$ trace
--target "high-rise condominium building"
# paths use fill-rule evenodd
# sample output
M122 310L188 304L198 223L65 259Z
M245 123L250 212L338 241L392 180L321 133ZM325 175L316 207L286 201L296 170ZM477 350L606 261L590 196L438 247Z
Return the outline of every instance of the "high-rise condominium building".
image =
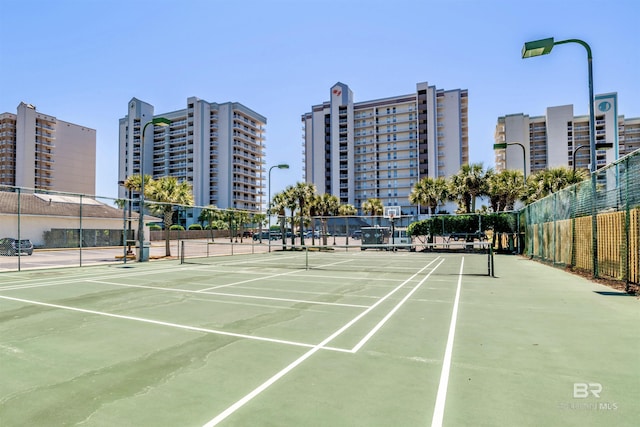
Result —
M318 192L336 195L342 204L352 204L361 211L362 204L369 199L379 198L385 206L400 206L403 214L417 214L417 207L410 204L408 198L415 183L424 177L448 177L457 173L462 165L468 163L468 93L466 89L444 90L418 82L415 93L368 101L354 103L353 94L347 85L337 82L330 90L330 100L312 107L312 111L302 116L304 139L303 163L305 181L316 185Z
M506 169L525 170L527 175L551 168L563 166L573 168L575 159L575 168L590 169L589 115L574 116L573 105L548 107L544 116L531 116L520 113L499 117L495 132L495 143L508 143L507 149L495 149L496 172ZM604 150L598 150L596 154L597 169L627 154L640 148L640 118L625 119L623 115L618 114L617 93L601 94L594 97L595 135L596 144L611 143L614 147Z
M263 203L265 140L266 118L239 103L212 103L190 96L185 109L155 115L152 105L134 98L128 103L128 115L120 119L119 150L119 180L124 181L131 175L139 175L141 171L140 142L144 126L157 116L171 120L171 124L165 127L149 125L145 131L143 172L155 179L165 176L172 176L192 184L195 206L215 205L220 208L236 208L241 210L260 211ZM122 186L119 190L120 197L127 197L127 192ZM198 220L187 218L187 224Z
M95 195L96 165L96 130L60 120L53 116L37 112L36 107L30 104L21 103L17 108L17 114L7 113L0 114L0 185L14 186L44 190L60 191L92 195Z

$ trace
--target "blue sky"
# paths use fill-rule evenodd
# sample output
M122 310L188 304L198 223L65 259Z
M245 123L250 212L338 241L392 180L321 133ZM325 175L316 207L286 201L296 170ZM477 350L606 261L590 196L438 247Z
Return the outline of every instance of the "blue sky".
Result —
M21 101L34 104L41 112L97 130L97 196L117 197L118 119L127 114L127 103L133 96L155 105L156 114L186 108L186 98L192 95L211 102L237 101L267 117L267 167L287 161L292 169L272 171L272 194L302 179L302 146L301 115L329 98L329 89L337 80L350 86L356 102L413 93L416 83L425 81L441 89L469 89L469 160L493 167L493 135L497 117L514 113L544 115L546 107L573 104L575 115L588 114L588 86L586 52L578 43L556 46L550 55L523 60L520 55L523 42L549 37L558 40L576 38L586 41L593 49L594 93L618 92L619 112L627 117L640 117L640 3L636 0L540 0L527 2L510 0L393 0L254 0L236 1L198 0L2 0L2 22L0 29L0 112L14 112Z

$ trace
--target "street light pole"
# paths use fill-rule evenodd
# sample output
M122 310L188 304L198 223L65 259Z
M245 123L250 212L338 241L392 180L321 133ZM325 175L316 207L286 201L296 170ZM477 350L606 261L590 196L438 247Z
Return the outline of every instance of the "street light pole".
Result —
M273 166L269 168L268 173L268 198L267 205L268 227L267 233L268 237L268 249L271 253L271 232L270 228L271 222L271 199L270 195L271 193L270 187L271 189L271 170L275 168L282 169L288 169L290 165L286 164L279 164Z
M139 249L138 261L141 262L149 260L145 256L143 248L144 238L144 221L143 217L144 213L144 186L145 182L144 167L144 138L146 129L149 125L168 126L171 124L171 120L161 117L157 117L146 123L143 127L140 142L140 176L141 180L140 185L139 208L138 225L138 251Z
M523 175L525 183L526 183L527 170L526 159L526 149L524 145L518 142L511 142L509 143L498 143L493 146L494 150L497 149L506 149L508 145L518 145L522 148L523 154L523 164L524 162L523 171ZM506 151L505 153L505 169L506 167Z
M602 142L600 143L596 143L595 146L596 151L599 150L612 148L613 147L613 143ZM576 167L576 154L580 149L590 147L587 145L580 145L574 150L573 155L572 161L573 165L573 170L575 173Z
M592 242L593 264L593 278L599 277L598 267L597 232L596 201L596 177L595 172L597 168L596 161L595 127L594 106L593 79L592 54L590 46L584 41L577 39L569 39L555 42L553 37L549 38L525 43L522 50L522 59L526 58L549 54L555 45L570 43L578 43L586 49L588 66L589 104L589 141L591 166L590 164L592 195Z
M573 171L575 172L576 170L576 157L577 153L580 149L587 148L590 146L588 145L580 145L573 151L572 160Z

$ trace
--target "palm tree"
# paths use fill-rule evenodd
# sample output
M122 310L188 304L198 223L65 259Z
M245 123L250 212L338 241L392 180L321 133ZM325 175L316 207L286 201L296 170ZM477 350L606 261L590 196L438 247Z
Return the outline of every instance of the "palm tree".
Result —
M513 210L516 201L522 199L526 193L526 188L523 173L517 170L504 170L496 174L491 168L486 174L488 182L490 202L492 208L494 212Z
M432 215L436 213L438 205L440 204L448 198L448 185L446 180L440 177L438 178L425 177L423 178L415 184L409 197L409 203L416 205L421 205L429 207Z
M253 224L258 224L258 230L259 234L258 234L260 242L261 244L262 242L262 231L263 225L266 225L267 221L267 215L262 213L254 213L252 216L252 220Z
M530 203L545 197L562 189L571 185L576 184L588 178L589 174L586 170L582 169L573 170L565 167L557 167L536 173L530 177L527 182L526 201Z
M239 227L240 242L243 243L245 225L249 222L249 213L245 211L238 210L237 212L236 210L236 220ZM236 235L236 243L237 241L237 233Z
M323 245L327 246L327 217L335 215L338 211L340 205L339 200L337 196L324 193L316 200L315 208L318 215L320 215L322 219L321 220L322 225Z
M458 202L459 210L464 213L468 213L475 212L475 205L477 197L488 194L488 186L485 172L481 163L467 165L463 165L459 172L451 177L449 189L450 197Z
M303 182L298 182L292 189L292 195L297 198L297 205L299 212L299 228L301 245L304 245L304 218L308 211L308 204L312 201L316 191L316 187L314 184Z
M362 208L363 212L370 215L374 217L382 215L384 212L384 208L383 204L381 200L376 198L371 198L362 203Z
M273 196L270 209L268 213L270 215L274 213L277 213L282 235L283 250L285 249L286 241L286 235L285 231L286 225L286 216L285 218L287 204L287 200L284 192L279 192ZM271 230L269 230L269 239L271 239Z
M145 197L155 202L152 206L153 210L163 213L164 219L166 256L171 256L170 249L170 227L172 224L172 220L174 205L192 206L194 202L191 185L185 181L179 182L176 177L166 176L155 180L150 180L149 185L145 185Z
M291 244L295 246L295 235L294 231L295 219L295 213L298 206L298 196L297 191L295 186L290 185L283 191L285 204L286 208L288 208L291 214L290 220L291 228Z
M321 196L315 193L312 198L308 204L308 209L309 215L311 219L312 235L311 233L312 239L312 245L315 245L315 235L316 221L318 216L320 215L318 207L321 202Z
M221 219L225 222L227 227L228 226L230 243L233 243L234 235L237 229L237 221L236 217L237 211L235 208L227 208L222 213Z
M349 234L349 222L350 216L357 215L357 208L350 204L344 204L339 206L338 210L338 214L345 217L345 226L346 240L346 244L348 244Z
M213 231L214 227L214 222L221 220L221 213L219 209L214 205L209 205L202 210L197 220L202 223L207 223L210 232L212 243L214 240L214 235Z
M141 187L141 180L140 175L131 175L125 180L124 185L125 188L131 191L139 191ZM144 178L145 188L152 179L151 175L145 174Z

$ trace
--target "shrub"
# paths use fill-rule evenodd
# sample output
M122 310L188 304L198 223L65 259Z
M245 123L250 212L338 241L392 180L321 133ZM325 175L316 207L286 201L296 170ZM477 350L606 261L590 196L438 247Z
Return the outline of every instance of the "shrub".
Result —
M176 230L183 231L186 229L183 226L176 224L170 226L170 230Z
M149 227L150 230L153 231L157 231L162 230L162 227L159 225L155 224L151 224Z
M187 228L190 230L202 230L203 228L201 224L194 224L196 223L192 224Z

